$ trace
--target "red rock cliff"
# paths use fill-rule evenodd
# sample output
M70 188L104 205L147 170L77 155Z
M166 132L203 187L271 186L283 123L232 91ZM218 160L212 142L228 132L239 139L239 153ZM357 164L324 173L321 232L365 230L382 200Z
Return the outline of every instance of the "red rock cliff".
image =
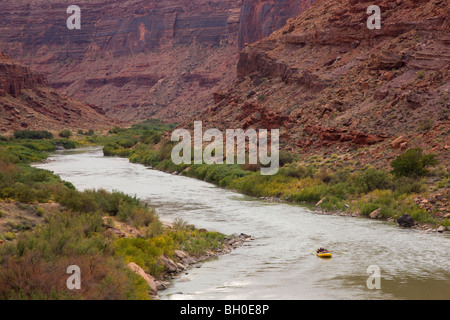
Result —
M8 94L12 96L17 97L23 89L32 89L39 85L44 85L45 81L43 77L39 75L32 73L30 69L14 61L8 56L0 52L0 96L4 96Z
M382 26L380 30L370 30L367 26L367 7L373 3L359 0L331 1L319 0L309 9L270 36L245 48L240 55L236 83L226 90L216 94L216 105L201 117L205 127L226 128L280 128L283 146L287 149L303 153L343 153L359 161L389 161L403 149L415 147L445 155L448 164L448 135L450 108L450 2L438 0L417 0L378 1L382 14ZM402 136L401 143L390 144L395 138Z
M294 16L311 1L280 1L204 0L130 0L125 2L118 0L81 0L76 3L81 8L81 30L69 30L66 26L68 2L61 0L38 0L32 1L0 1L0 49L46 76L51 86L62 92L85 102L102 106L109 115L122 119L136 119L153 116L178 120L203 111L205 106L213 102L212 93L226 86L235 76L238 57L238 42L250 42L261 38L282 25L287 18Z

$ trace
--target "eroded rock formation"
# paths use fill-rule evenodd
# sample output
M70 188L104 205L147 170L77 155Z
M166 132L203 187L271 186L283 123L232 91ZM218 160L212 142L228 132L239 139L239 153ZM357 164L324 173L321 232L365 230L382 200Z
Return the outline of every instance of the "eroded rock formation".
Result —
M101 106L111 116L122 119L138 119L153 116L162 118L180 120L203 111L207 105L213 103L212 93L220 90L235 77L239 43L256 41L282 26L287 19L295 16L312 1L308 0L284 1L200 0L132 0L124 2L119 0L81 0L76 3L81 8L81 30L69 30L66 26L68 3L62 0L37 0L32 2L20 0L11 2L2 1L0 5L0 49L35 70L47 76L50 85L60 92L85 102Z

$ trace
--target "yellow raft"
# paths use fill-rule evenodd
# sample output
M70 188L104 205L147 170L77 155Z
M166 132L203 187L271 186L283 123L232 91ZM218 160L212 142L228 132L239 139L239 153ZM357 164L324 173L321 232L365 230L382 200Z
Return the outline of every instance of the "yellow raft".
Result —
M316 253L317 256L321 258L331 258L332 256L332 254L328 252L324 252L320 253Z

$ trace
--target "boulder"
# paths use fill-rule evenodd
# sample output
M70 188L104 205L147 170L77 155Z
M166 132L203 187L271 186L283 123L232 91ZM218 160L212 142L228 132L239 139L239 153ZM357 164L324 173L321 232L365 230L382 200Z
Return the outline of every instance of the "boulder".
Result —
M370 213L369 217L372 219L376 219L380 218L381 214L381 209L379 209L381 208L377 209Z
M153 295L157 295L158 291L157 286L153 277L145 272L140 266L133 262L130 262L126 267L143 278L146 281L150 288L150 293Z
M166 256L162 255L161 257L160 255L160 259L163 264L165 269L170 273L174 273L178 271L178 267L177 266L174 262L173 260Z
M446 227L442 226L441 226L436 230L440 233L444 233L442 232L446 231Z
M399 218L397 220L398 223L401 227L405 227L409 228L414 226L414 222L413 218L409 215L408 214L404 214Z

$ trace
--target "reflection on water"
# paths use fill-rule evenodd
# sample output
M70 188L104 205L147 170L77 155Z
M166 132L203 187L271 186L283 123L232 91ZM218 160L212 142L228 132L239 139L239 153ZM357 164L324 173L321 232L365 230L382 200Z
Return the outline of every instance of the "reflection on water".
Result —
M449 299L450 269L450 243L448 235L436 234L422 234L413 230L401 229L394 224L361 218L355 218L317 215L305 206L263 201L218 188L208 183L185 177L172 175L149 169L141 165L129 163L127 159L103 157L100 148L58 152L53 155L50 162L36 166L53 171L64 179L71 182L79 189L99 188L122 191L146 201L155 206L161 218L168 221L181 218L200 227L229 234L243 232L254 236L256 240L226 255L203 264L201 268L192 269L172 286L161 294L163 299L390 299ZM369 276L367 269L372 264L381 268L381 290L367 290L366 283ZM314 250L319 247L326 247L335 253L332 259L326 260L315 257Z

